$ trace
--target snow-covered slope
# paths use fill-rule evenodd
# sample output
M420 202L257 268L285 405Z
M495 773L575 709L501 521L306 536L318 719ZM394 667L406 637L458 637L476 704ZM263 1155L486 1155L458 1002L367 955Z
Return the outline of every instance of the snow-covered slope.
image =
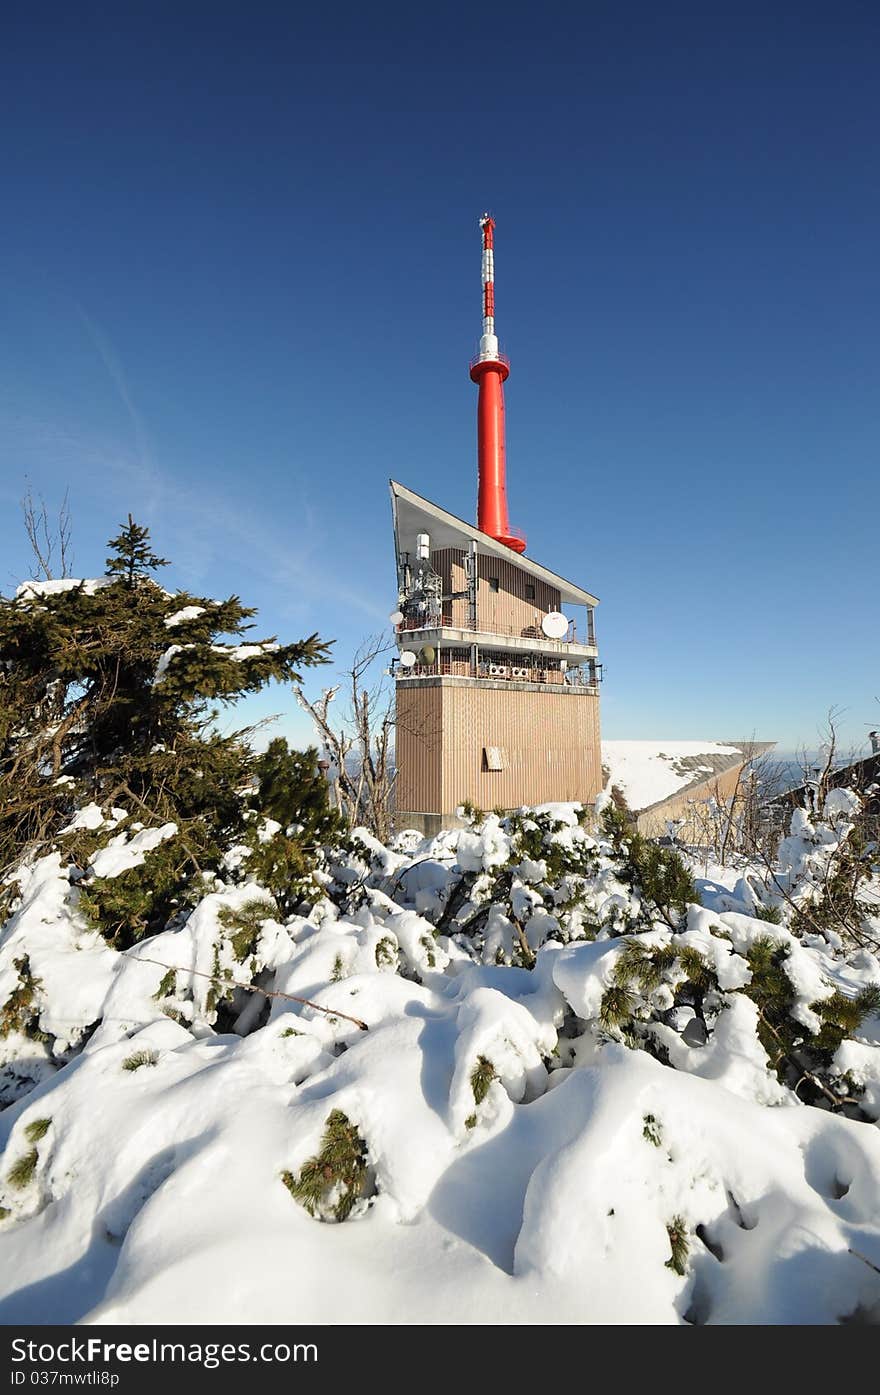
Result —
M253 884L210 891L184 925L118 954L78 918L75 887L66 886L57 857L36 864L0 945L3 971L28 953L43 1029L69 1039L96 1022L81 1051L64 1058L14 1033L3 1042L8 1062L24 1063L19 1099L0 1115L0 1322L24 1322L733 1323L822 1323L879 1310L880 1215L880 1129L800 1103L777 1079L756 1035L757 1007L738 989L749 982L748 947L762 933L787 947L799 1002L880 980L880 964L867 952L845 959L744 913L731 892L711 910L694 905L680 934L660 924L626 943L696 950L713 964L726 1001L711 1040L700 1047L667 1026L668 1065L591 1028L625 945L619 936L548 938L554 917L526 914L531 888L547 875L546 860L522 861L517 897L534 968L496 963L515 928L497 908L487 921L482 963L431 923L463 871L492 874L510 854L510 834L491 816L482 829L444 834L424 845L408 835L393 852L367 840L361 907L342 916L325 900L307 917L264 921L246 966L236 951L222 909L241 914L260 892ZM362 1185L349 1220L333 1224L326 1207L312 1217L287 1186L318 1156L333 1112L344 1115L365 1145ZM229 1032L217 1031L212 973L257 979L272 995L264 1021L256 994ZM603 855L588 894L603 916L622 910L627 894ZM858 1041L865 1081L880 1083L880 1021ZM558 840L569 851L595 846L570 812L560 808Z

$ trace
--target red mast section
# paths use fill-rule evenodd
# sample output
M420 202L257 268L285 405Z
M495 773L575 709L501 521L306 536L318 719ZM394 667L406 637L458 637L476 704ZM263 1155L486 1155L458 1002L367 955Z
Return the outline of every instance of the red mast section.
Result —
M479 385L478 415L478 528L518 553L525 552L526 538L510 528L506 494L505 439L503 384L509 374L509 361L500 353L495 328L494 285L494 219L487 213L479 220L482 233L483 329L479 355L470 366L470 378Z

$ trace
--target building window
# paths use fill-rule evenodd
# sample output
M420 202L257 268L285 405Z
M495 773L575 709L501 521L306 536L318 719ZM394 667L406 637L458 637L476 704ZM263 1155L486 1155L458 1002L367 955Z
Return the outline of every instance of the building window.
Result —
M528 600L535 600L535 585L528 582L525 586L525 598Z
M489 577L489 587L492 592L498 592L500 584L498 577Z
M502 771L505 767L505 754L504 749L492 746L484 747L485 767L487 771Z

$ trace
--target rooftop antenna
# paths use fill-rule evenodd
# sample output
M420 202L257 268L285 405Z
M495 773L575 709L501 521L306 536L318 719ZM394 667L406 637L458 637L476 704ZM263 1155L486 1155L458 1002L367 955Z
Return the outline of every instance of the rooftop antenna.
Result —
M470 367L470 377L479 387L478 410L478 526L480 530L518 553L525 552L526 538L509 527L506 491L505 436L503 384L509 374L509 360L500 353L495 328L494 265L494 237L495 221L488 212L480 218L482 242L482 334L479 354Z

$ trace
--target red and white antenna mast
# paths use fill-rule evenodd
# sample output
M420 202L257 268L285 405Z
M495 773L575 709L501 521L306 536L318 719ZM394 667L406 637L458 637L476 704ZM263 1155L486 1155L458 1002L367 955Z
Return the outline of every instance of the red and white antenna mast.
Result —
M483 330L479 354L470 366L470 376L479 386L478 411L478 528L520 554L525 551L526 538L510 529L506 493L505 437L503 384L509 374L509 361L500 353L495 328L494 275L494 220L487 212L480 220L482 243Z

